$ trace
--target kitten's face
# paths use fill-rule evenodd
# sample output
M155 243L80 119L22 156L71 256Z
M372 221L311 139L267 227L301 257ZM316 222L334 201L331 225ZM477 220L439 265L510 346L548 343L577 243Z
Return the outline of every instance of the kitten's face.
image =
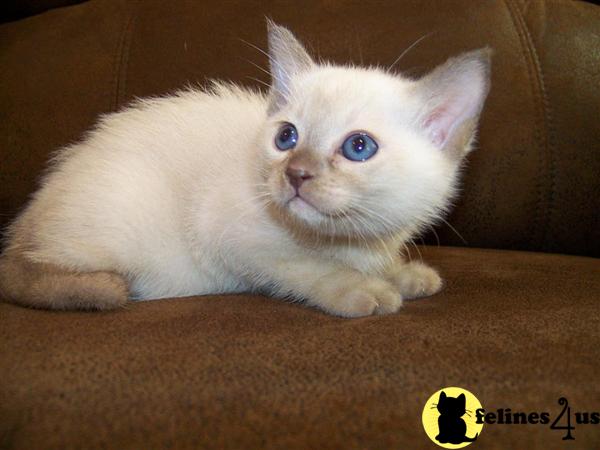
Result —
M466 398L464 394L460 394L457 398L445 396L447 395L442 391L439 398L437 408L440 414L450 416L461 417L465 414L466 410Z
M470 148L478 117L489 88L489 52L485 50L471 52L451 59L420 80L410 80L375 69L364 69L315 64L302 46L286 28L269 23L269 54L273 78L268 118L262 145L265 157L261 169L270 198L284 214L306 227L332 235L377 236L405 231L410 233L431 222L446 208L453 193L460 161Z
M307 226L336 235L352 234L379 235L416 227L436 216L447 203L452 193L457 164L433 146L413 128L419 111L419 103L413 91L414 83L373 70L332 67L320 67L296 78L289 92L290 101L270 117L264 139L266 158L265 176L271 198L285 213ZM288 135L295 131L295 145Z

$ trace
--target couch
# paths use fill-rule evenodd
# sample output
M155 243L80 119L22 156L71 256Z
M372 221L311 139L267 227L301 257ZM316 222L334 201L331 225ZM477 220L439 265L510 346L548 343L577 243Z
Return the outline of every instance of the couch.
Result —
M102 313L31 310L0 301L0 449L318 448L413 449L438 447L426 437L420 418L428 398L440 389L454 385L474 393L486 411L548 411L556 426L568 425L558 398L565 397L571 409L571 448L600 448L600 425L576 423L575 412L600 412L600 136L599 7L588 2L548 0L306 1L217 1L51 0L38 3L9 1L0 30L0 225L4 227L27 201L52 151L81 137L100 114L118 110L136 97L165 94L189 84L202 84L211 77L257 86L270 80L256 65L266 67L266 58L249 44L266 47L265 15L291 28L315 54L335 62L389 65L416 40L426 36L396 64L398 70L417 77L457 52L488 45L494 49L492 87L482 118L478 144L465 167L461 195L448 218L411 250L411 258L421 258L439 269L445 280L445 290L432 297L408 302L398 314L350 320L329 316L316 310L257 295L208 296L132 303L124 309ZM486 423L473 449L560 448L567 431L545 424L508 425Z

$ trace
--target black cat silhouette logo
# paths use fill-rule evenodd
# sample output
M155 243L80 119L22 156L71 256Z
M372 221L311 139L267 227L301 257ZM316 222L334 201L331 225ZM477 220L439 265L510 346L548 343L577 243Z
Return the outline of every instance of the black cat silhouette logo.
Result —
M429 438L438 445L444 448L456 449L464 447L476 441L480 434L484 423L477 424L474 411L482 407L478 399L471 393L464 389L456 387L447 387L436 392L427 401L423 410L422 419L424 429Z

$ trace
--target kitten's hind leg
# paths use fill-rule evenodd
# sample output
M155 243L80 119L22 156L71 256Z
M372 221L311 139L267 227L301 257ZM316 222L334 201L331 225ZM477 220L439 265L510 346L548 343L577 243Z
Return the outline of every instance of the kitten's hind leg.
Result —
M103 310L112 309L122 306L127 302L128 294L127 281L121 276L112 272L102 271L85 273L69 271L53 264L34 262L19 254L9 253L0 256L0 301L6 301L34 308L69 310Z

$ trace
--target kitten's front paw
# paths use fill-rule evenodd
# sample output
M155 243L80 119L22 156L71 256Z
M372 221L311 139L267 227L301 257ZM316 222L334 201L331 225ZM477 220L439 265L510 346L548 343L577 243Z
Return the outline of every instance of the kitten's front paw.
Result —
M440 291L442 287L442 280L436 270L424 264L417 262L412 262L400 265L395 267L388 277L392 283L396 286L404 297L408 299L428 296L432 295Z
M397 312L402 304L402 297L396 288L388 282L384 280L376 278L368 278L358 277L337 286L329 294L328 301L319 304L326 312L345 317L362 317L374 314L387 314Z

